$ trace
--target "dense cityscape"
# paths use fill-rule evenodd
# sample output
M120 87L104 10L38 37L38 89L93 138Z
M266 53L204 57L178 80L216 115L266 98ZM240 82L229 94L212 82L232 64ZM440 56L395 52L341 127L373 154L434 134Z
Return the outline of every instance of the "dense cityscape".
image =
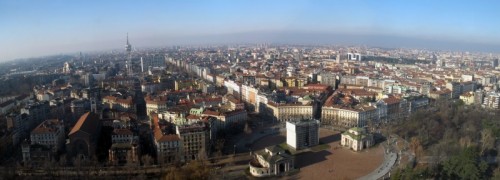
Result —
M414 2L333 2L283 1L257 2L168 2L140 3L127 1L117 2L0 2L0 79L0 179L163 179L167 180L202 179L349 179L371 180L392 179L500 179L499 153L500 123L500 36L496 35L500 27L490 20L498 13L492 9L496 3ZM19 7L27 8L20 15Z
M304 178L327 175L310 170L307 165L341 163L347 166L363 162L359 159L338 160L334 157L318 162L305 162L320 156L331 157L321 152L358 151L362 154L349 154L372 159L376 162L352 174L346 173L347 178L379 179L413 163L430 163L430 154L419 159L411 137L403 133L398 134L388 128L412 119L415 114L428 112L445 102L457 103L468 108L476 107L497 112L500 102L498 90L498 55L479 53L357 47L258 44L207 46L176 46L158 49L133 49L127 35L124 39L125 49L102 53L54 56L4 63L2 74L1 125L2 129L1 150L5 176L14 177L44 176L49 177L149 177L186 178L187 174L168 168L173 167L196 172L197 178L231 178L299 175ZM332 173L336 168L324 170Z

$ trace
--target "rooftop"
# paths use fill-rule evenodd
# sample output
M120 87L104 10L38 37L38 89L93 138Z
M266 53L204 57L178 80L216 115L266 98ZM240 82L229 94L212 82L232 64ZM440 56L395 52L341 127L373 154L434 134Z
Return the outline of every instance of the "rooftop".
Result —
M53 133L57 131L60 125L62 125L62 122L57 119L50 119L44 121L31 132L33 134L40 134Z
M77 132L77 131L81 131L91 134L97 133L96 132L100 122L99 119L99 117L95 114L91 112L86 112L88 113L83 114L74 126L68 135L71 135Z

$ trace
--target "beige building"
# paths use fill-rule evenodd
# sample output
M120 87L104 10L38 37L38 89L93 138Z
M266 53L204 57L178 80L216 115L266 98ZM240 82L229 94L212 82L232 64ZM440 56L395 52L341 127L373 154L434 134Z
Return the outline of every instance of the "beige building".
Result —
M374 145L374 140L372 134L367 133L365 129L363 128L354 127L345 132L341 134L341 145L349 148L355 151L359 151L370 147Z
M167 110L167 103L166 99L156 98L147 97L145 98L146 106L146 111L148 116L150 116L152 112L159 113L163 112Z
M213 124L217 127L216 128L220 130L228 128L232 126L233 125L241 125L245 123L248 117L248 114L246 110L237 110L220 113L222 112L220 112L209 110L204 110L202 114L199 116L204 117L209 116L217 118L217 121Z
M282 175L288 172L294 168L294 157L291 155L286 153L284 149L283 149L278 146L271 146L264 149L255 153L253 158L249 164L249 170L252 175L257 177L261 177L277 175Z
M471 91L465 93L461 95L460 96L460 100L462 100L463 101L465 105L470 105L474 104L474 93Z
M307 119L312 118L312 114L313 108L311 105L295 104L278 104L270 102L268 102L267 107L269 108L270 112L275 119L276 117L276 120L284 122L290 119L295 118L305 118Z
M130 97L130 96L125 99L117 97L111 96L107 96L102 99L102 102L104 106L109 108L110 109L121 111L123 112L134 111L135 109L132 97Z
M359 105L352 107L346 107L334 105L335 106L324 106L321 113L322 121L326 123L329 123L333 125L344 127L363 127L367 125L369 121L376 120L378 119L377 109L375 107L366 105Z

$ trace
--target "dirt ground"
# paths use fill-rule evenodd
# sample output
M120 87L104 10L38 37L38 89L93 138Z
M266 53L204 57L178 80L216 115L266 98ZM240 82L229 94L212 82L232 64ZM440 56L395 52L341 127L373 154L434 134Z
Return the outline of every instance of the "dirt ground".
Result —
M285 179L312 179L316 180L329 179L355 179L363 176L375 170L383 161L383 148L379 145L360 152L356 152L340 146L340 133L322 129L320 131L320 142L329 144L331 148L317 152L308 152L300 154L296 157L296 165L300 170L299 174L289 177L285 177ZM264 148L265 147L281 143L286 141L286 136L283 132L282 134L267 137L260 140L252 146L252 150L256 151Z

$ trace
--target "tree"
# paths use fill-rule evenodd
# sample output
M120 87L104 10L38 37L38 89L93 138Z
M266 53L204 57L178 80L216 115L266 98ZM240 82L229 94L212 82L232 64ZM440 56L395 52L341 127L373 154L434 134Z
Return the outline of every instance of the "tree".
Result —
M472 143L472 139L468 136L464 136L466 137L461 137L459 141L459 143L462 148L466 148L471 147L473 142Z
M166 180L186 180L184 179L191 180L203 180L210 179L211 175L209 166L207 166L204 162L204 161L199 160L195 160L190 162L190 163L183 167L170 166L167 170L167 172L164 176Z
M417 158L420 157L420 156L423 152L423 148L420 141L417 137L412 137L410 141L410 145L409 145L411 150L415 153L415 155Z
M198 160L194 160L196 161L191 161L191 163L184 168L186 173L189 174L189 179L198 180L202 180L211 178L210 177L210 168L206 165L204 161Z
M492 179L500 179L500 168L496 168L493 172L493 176Z
M484 161L480 160L480 156L477 148L473 147L468 147L461 150L460 154L451 157L446 161L444 162L443 167L443 173L444 179L468 179L473 180L484 179L486 176L486 172L489 165Z
M483 155L486 151L494 148L495 144L495 138L493 133L491 129L487 128L488 129L483 129L481 132L481 150L480 154Z
M188 175L186 175L182 168L177 167L173 166L170 166L167 170L167 171L164 177L165 177L165 180L182 180L187 179Z

